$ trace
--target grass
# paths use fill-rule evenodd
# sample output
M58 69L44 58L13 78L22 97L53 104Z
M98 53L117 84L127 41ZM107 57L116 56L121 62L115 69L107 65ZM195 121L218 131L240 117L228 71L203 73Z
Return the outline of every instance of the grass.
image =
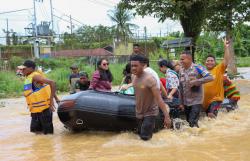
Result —
M237 67L250 67L250 57L238 57L237 60Z
M16 76L14 72L8 71L0 71L0 98L14 97L21 96L23 91L23 81Z

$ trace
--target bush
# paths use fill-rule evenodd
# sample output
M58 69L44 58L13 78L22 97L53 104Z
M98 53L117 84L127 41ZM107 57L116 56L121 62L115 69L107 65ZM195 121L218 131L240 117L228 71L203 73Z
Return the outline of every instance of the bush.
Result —
M55 81L56 83L56 87L58 92L65 92L69 90L69 78L68 80L70 72L70 70L68 69L62 68L58 68L53 70L49 73L48 73L47 77L50 79Z
M126 64L110 64L109 69L110 67L111 74L112 72L113 78L112 85L120 85L121 81L122 81L123 75L122 73L124 68L125 68Z
M18 66L22 64L23 64L24 60L23 58L16 56L12 56L14 57L11 57L9 61L10 61L10 66L12 70L15 70L17 67Z

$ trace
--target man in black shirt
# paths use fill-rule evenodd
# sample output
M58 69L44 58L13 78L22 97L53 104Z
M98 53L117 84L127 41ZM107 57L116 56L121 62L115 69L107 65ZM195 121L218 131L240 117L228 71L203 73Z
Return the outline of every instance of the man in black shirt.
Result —
M90 80L89 82L87 73L83 72L81 72L79 73L80 79L76 81L75 86L75 91L78 92L83 91L88 89L90 85Z

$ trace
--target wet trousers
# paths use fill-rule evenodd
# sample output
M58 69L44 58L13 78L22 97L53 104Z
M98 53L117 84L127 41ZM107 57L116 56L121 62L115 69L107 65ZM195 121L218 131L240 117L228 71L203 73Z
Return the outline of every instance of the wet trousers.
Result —
M199 127L198 125L199 115L200 117L200 112L202 108L202 105L200 104L196 104L198 105L186 106L185 107L185 111L186 119L189 124L190 127Z
M138 127L137 131L141 139L146 141L147 140L151 139L152 137L155 126L155 122L156 118L155 116L147 116L141 119L137 119Z

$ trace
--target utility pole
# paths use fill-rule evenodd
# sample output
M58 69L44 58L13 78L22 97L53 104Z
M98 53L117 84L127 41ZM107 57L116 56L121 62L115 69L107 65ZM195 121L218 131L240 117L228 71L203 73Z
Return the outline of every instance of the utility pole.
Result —
M53 9L52 0L50 0L50 4L51 14L51 19L52 31L52 35L53 37L54 25L53 13Z
M70 30L72 32L70 32L72 36L73 30L72 18L70 14Z
M35 32L34 35L35 33L34 37L35 35L34 44L34 54L35 58L39 58L39 44L38 35L37 28L37 24L36 20L37 22L36 17L36 5L35 1L37 0L33 0L34 15L34 26L33 24Z
M11 40L10 33L15 34L15 31L14 33L12 29L9 29L9 26L8 19L6 19L6 29L7 30L3 29L3 32L6 33L6 45L11 45ZM12 36L12 43L14 43L14 39Z
M54 41L54 36L53 38L54 32L54 24L53 13L53 9L52 0L50 0L50 4L51 14L51 24L52 26L51 37L48 38L48 41L50 49L50 57L51 55L51 45L52 47L51 42Z
M71 35L70 33L71 41L73 38L73 34L72 36L73 32L73 27L74 27L72 23L72 18L70 14L70 31ZM71 43L71 48L73 51L73 43Z
M10 41L9 32L9 28L8 19L6 19L6 26L7 24L6 29L6 45L10 45Z

